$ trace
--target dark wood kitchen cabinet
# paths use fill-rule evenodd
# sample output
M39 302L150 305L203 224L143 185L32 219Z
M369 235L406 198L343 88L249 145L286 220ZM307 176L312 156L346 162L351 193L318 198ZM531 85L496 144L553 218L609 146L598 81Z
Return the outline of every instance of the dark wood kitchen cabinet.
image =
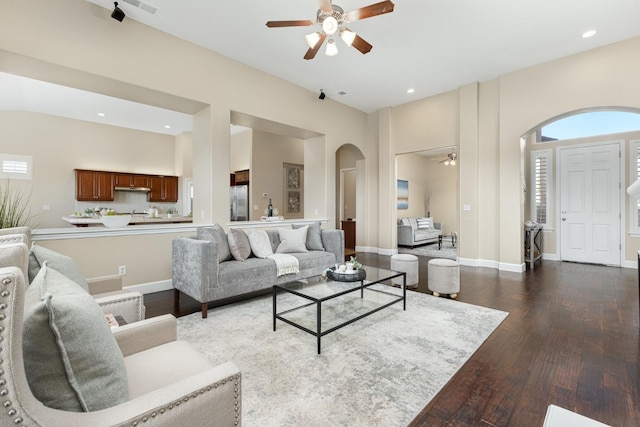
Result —
M82 170L75 170L76 176L76 200L81 201L114 201L114 191L115 175L109 172Z
M178 201L178 177L174 176L151 176L149 180L151 190L148 194L148 202L172 202L174 203Z
M116 173L115 184L118 187L124 187L139 188L144 187L146 188L150 186L149 181L149 175L130 174L122 173Z

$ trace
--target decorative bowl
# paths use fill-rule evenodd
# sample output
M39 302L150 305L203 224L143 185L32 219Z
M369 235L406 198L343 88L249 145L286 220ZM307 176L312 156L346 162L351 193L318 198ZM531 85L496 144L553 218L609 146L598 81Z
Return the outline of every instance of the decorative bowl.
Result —
M354 270L352 273L342 272L336 271L335 266L327 271L327 278L330 280L346 282L351 282L364 280L366 277L366 271L363 269Z
M118 228L125 227L130 221L133 215L129 214L122 215L102 215L101 220L104 225L109 228Z

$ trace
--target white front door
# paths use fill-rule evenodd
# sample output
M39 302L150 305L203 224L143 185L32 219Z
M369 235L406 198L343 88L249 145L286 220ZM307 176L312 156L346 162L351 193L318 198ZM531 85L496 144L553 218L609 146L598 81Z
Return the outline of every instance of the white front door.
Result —
M560 148L560 222L561 260L566 261L612 265L620 266L621 262L620 151L620 145L616 143L575 148Z

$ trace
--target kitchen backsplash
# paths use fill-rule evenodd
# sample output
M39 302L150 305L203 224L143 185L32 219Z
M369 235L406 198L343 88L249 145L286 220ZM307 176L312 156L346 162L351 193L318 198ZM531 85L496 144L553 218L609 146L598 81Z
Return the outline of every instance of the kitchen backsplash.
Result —
M186 213L182 211L181 203L169 203L147 202L147 193L137 192L115 191L114 201L110 202L101 201L91 202L75 201L75 208L68 213L79 212L84 213L86 209L104 208L108 209L112 209L118 212L126 213L134 211L141 213L146 211L151 207L157 208L160 214L165 213L167 208L173 207L177 210L179 214L183 215Z

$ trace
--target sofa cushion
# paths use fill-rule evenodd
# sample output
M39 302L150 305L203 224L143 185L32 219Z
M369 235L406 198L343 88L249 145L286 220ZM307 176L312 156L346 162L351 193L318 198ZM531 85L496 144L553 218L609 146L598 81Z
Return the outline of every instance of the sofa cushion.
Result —
M321 224L318 222L307 224L293 224L291 227L295 229L305 227L303 226L308 226L307 236L306 241L306 248L309 250L317 250L324 251L325 249L322 242L321 233Z
M88 292L88 284L83 274L77 264L71 258L67 256L47 248L33 244L29 254L29 265L28 270L29 282L32 282L40 270L46 260L49 267L55 270L79 285Z
M230 229L230 230L227 236L230 251L232 255L235 260L244 261L250 256L251 252L251 248L250 243L246 234L244 231L237 229Z
M232 258L232 256L228 240L223 228L218 224L214 224L213 226L207 227L197 227L197 239L201 240L216 241L218 248L218 262L226 261Z
M123 357L102 311L95 300L77 284L52 268L45 262L25 293L25 307L23 323L23 350L25 371L29 385L35 397L46 406L62 410L79 412L100 410L128 401L127 375Z
M256 257L261 258L265 258L269 255L273 254L273 251L269 237L265 230L259 230L247 229L246 232L253 253Z
M294 229L278 229L280 239L280 243L275 253L301 253L308 252L306 245L308 226Z

